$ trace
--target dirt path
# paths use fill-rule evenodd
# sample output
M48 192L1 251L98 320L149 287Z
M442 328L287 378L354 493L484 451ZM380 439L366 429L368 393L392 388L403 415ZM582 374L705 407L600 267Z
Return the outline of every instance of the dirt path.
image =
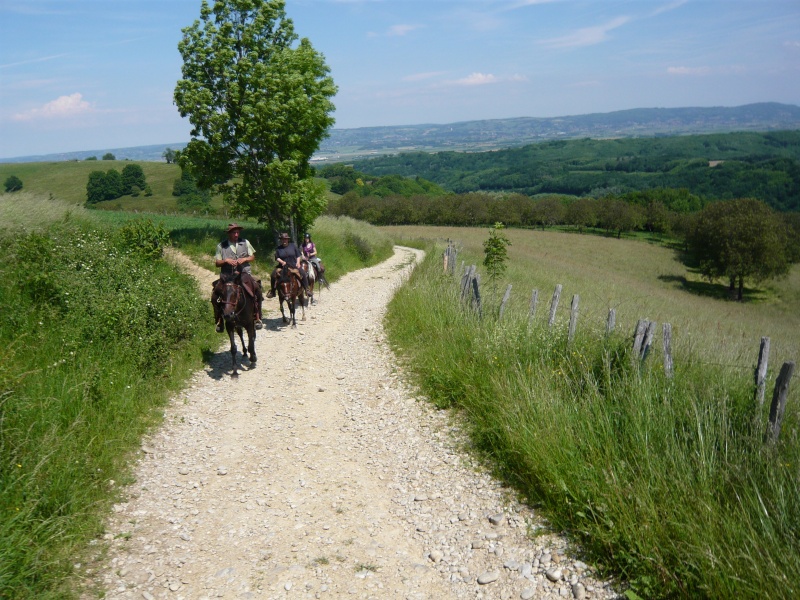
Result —
M612 589L591 579L587 566L567 556L562 539L551 535L529 536L538 526L535 517L458 449L465 439L447 413L433 410L405 385L385 341L381 323L388 300L422 253L398 246L391 260L350 274L324 292L295 330L281 324L275 300L265 301L266 327L257 337L258 368L249 369L246 361L238 381L229 378L230 356L225 343L205 371L196 373L189 386L169 403L163 427L144 443L127 502L115 506L106 536L108 552L101 568L90 568L86 576L105 589L105 598L170 599L235 598L613 598ZM185 260L185 267L197 276L204 291L216 276Z

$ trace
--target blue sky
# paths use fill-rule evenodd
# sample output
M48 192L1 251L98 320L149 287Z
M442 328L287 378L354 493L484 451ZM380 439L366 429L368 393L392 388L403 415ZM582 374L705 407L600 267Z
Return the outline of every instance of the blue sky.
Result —
M287 0L286 10L298 33L324 54L338 87L336 128L431 123L526 116L549 117L646 107L733 106L766 100L800 105L800 0ZM188 141L189 123L179 117L171 98L182 64L177 48L182 29L199 17L200 0L0 0L0 158L7 157Z

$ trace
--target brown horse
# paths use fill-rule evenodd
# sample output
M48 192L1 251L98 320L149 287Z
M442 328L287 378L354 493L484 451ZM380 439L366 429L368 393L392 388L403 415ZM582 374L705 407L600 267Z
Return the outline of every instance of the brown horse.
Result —
M302 311L302 320L305 320L305 295L299 275L295 274L286 264L278 272L278 279L277 286L280 303L280 308L284 324L291 322L292 327L296 328L296 310L298 303ZM286 303L290 313L290 319L287 319L284 310L284 302Z
M235 339L237 333L241 341L243 358L248 358L249 352L250 368L254 368L257 360L255 349L255 308L253 299L248 295L241 284L241 275L239 274L231 281L225 282L219 281L219 297L217 301L219 303L226 330L229 336L231 346L230 351L232 359L232 377L238 377L236 357L237 350ZM243 328L248 332L248 344L245 348L243 336Z

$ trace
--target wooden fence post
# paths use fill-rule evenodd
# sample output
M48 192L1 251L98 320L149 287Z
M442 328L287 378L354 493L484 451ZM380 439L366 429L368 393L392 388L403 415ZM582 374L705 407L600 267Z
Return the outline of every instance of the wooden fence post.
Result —
M671 342L672 332L670 323L663 323L663 344L664 356L663 360L665 376L670 380L673 376L673 362L671 348Z
M557 284L552 298L548 326L552 328L556 318L556 311L562 289L562 284Z
M574 338L576 328L576 324L578 315L579 295L575 294L572 299L569 325L568 334L568 343L572 342Z
M462 300L466 298L470 288L472 279L475 275L476 267L475 265L471 265L465 272L462 277L461 296Z
M646 332L648 321L647 319L639 319L637 323L634 336L633 347L633 355L635 359L640 357L643 340Z
M472 298L472 302L474 302L474 307L477 312L479 317L482 317L482 311L480 291L479 292L480 277L478 273L475 271L471 281L473 294Z
M757 366L754 372L755 385L754 398L758 403L759 406L763 406L766 383L766 377L767 373L770 344L770 337L762 337L761 339Z
M506 291L501 302L499 313L499 320L502 320L505 310L506 304L510 297L512 288L512 284L508 284Z
M606 326L606 335L608 336L614 331L615 327L616 312L614 308L611 308L608 314Z
M644 362L648 355L651 347L657 325L656 321L648 321L642 346L640 357L641 362Z
M538 289L533 289L532 294L529 306L528 326L529 328L534 318L537 306L538 300Z
M789 384L792 377L795 366L795 362L791 361L783 364L779 375L776 381L769 417L769 421L765 437L766 441L773 443L777 442L779 436L787 398L789 389Z

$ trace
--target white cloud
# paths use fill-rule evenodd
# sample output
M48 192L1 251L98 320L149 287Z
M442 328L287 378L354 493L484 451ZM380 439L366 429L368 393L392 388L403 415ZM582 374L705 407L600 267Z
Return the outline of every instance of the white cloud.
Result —
M451 82L457 85L464 85L468 86L477 85L482 85L495 83L499 80L494 74L486 74L478 72L475 72L464 78Z
M673 75L684 76L684 75L695 76L707 75L707 74L711 73L711 69L708 67L692 67L679 66L675 67L667 67L667 74Z
M783 44L784 47L791 50L800 49L800 41L794 40L790 40L792 41L785 41Z
M460 79L447 81L445 84L461 86L474 86L494 84L509 82L515 83L528 81L526 76L519 74L515 74L508 76L499 76L489 73L474 72L466 77Z
M62 96L46 104L39 108L34 108L21 113L15 114L13 118L18 121L25 121L41 119L49 119L68 118L87 113L92 111L92 107L90 103L84 100L82 94L78 93Z
M624 25L630 21L630 17L622 16L614 19L605 24L579 29L572 33L564 36L542 41L544 45L555 48L560 48L579 47L593 45L607 41L609 37L608 33L613 30Z
M420 25L398 24L390 27L386 35L389 36L403 36L421 27Z

